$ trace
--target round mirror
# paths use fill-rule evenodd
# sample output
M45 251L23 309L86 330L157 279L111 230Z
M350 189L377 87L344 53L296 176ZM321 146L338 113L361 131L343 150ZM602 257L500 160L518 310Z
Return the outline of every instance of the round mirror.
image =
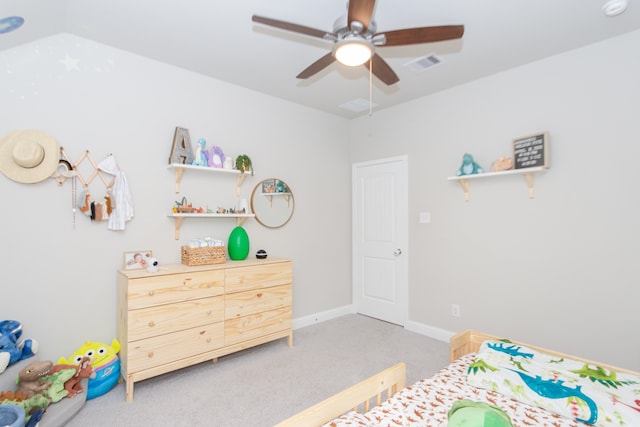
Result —
M251 197L251 210L255 215L255 219L262 225L269 228L279 228L285 225L289 221L293 214L294 208L294 197L289 186L281 180L274 178L270 178L259 182L253 190Z

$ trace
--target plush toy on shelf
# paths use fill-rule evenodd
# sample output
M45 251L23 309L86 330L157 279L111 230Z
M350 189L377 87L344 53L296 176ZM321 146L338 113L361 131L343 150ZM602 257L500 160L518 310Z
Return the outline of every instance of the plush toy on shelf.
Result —
M19 361L33 356L37 353L38 347L37 342L31 339L26 339L19 341L22 334L22 324L15 320L4 320L0 322L0 373L4 372L8 366L13 364Z
M197 166L208 166L207 153L205 150L206 143L206 139L199 139L198 144L192 165Z
M466 152L463 156L463 160L461 165L456 174L458 176L476 174L483 173L484 171L482 167L475 162L472 155Z

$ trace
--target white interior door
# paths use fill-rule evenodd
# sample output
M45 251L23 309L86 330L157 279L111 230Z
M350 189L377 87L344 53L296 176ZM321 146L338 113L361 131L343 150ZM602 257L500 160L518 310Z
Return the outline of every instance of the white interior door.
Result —
M404 326L408 312L408 264L407 260L408 226L408 171L407 156L396 157L352 165L353 229L353 276L354 304L357 312L383 320Z

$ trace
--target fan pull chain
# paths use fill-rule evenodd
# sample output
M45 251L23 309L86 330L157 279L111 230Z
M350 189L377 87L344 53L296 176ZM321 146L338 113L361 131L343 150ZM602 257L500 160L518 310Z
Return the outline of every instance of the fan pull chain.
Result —
M372 98L372 68L373 66L372 61L372 57L368 60L370 61L369 68L369 111L368 115L372 117L372 103L373 105Z

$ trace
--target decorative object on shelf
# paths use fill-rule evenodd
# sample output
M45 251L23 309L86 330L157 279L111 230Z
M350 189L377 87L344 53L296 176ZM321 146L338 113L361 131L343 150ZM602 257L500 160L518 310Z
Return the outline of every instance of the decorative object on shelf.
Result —
M38 130L18 130L6 135L0 142L0 171L14 181L21 183L37 183L45 180L54 174L59 163L59 146L57 141L53 136Z
M549 168L549 161L548 132L539 132L539 133L519 138L513 140L513 146L514 168L519 169L538 167Z
M229 254L229 258L232 260L243 260L247 258L249 251L250 244L248 235L245 229L241 226L236 226L231 232L229 237L227 246Z
M484 171L482 167L474 161L474 159L472 155L468 153L464 153L462 163L456 174L457 176L468 175L483 173Z
M152 257L151 259L150 257L147 263L146 270L149 272L158 272L159 268L159 261L155 258Z
M152 250L141 250L139 251L124 252L123 257L123 269L127 270L142 269L147 268L152 258Z
M256 258L259 259L266 259L267 257L267 253L265 250L261 249L256 252Z
M236 169L243 173L250 170L252 176L254 175L254 171L250 157L245 154L240 154L242 155L237 156L235 161Z
M497 172L509 170L513 168L513 158L509 156L502 156L492 163L491 168L491 172Z
M234 159L231 157L225 157L223 164L223 168L227 170L232 170L233 168L234 163Z
M217 146L212 146L208 154L208 166L215 168L222 168L225 161L225 156L222 149Z
M173 143L169 160L169 164L191 164L194 158L188 129L177 127L175 129Z
M201 138L198 141L195 154L194 156L194 160L192 161L192 165L197 166L208 166L207 154L205 148L206 144L206 140Z
M243 213L247 214L250 213L248 200L245 198L240 198L238 201L237 210L236 208L236 213Z
M280 179L270 178L262 181L254 187L251 198L251 210L260 224L268 228L279 228L288 223L292 216L294 211L294 197L289 185Z

